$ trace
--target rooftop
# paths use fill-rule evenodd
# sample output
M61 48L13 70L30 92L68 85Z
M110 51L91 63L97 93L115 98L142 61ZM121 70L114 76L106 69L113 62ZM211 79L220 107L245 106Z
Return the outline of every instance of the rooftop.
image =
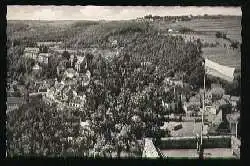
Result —
M7 104L22 104L24 102L24 98L22 97L7 97Z
M49 57L51 54L47 53L39 53L39 56Z
M33 67L33 70L38 70L42 68L37 64L36 63Z
M240 97L236 96L231 96L231 100L235 101L239 101Z
M215 101L213 104L213 105L218 106L222 106L228 104L224 99L222 99Z
M24 51L34 51L39 52L39 48L37 47L26 47Z
M230 99L230 95L223 95L223 98L229 100Z

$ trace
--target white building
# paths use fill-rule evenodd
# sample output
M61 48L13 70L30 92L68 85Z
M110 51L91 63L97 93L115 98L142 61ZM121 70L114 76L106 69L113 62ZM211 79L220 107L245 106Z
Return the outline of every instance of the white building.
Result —
M237 106L237 103L240 99L240 97L236 96L231 96L230 100L231 104L233 107Z
M205 112L208 113L213 114L211 115L216 115L217 113L217 109L213 106L206 106L205 108Z
M118 42L119 41L115 40L112 42L112 46L117 46Z
M168 32L171 33L173 32L173 29L168 29Z
M37 71L41 70L41 67L37 64L35 64L32 69L33 71Z
M46 64L48 64L48 60L50 56L50 54L48 53L39 53L38 58L38 62Z
M42 71L42 67L41 67L37 64L35 64L32 69L34 75L35 75L39 77L40 77L41 71Z
M73 68L69 68L64 72L64 76L67 78L73 79L71 78L76 77L79 75L78 72L76 72Z
M24 55L26 58L30 58L36 60L39 53L39 48L35 47L26 47L24 50Z
M80 78L81 77L82 86L87 86L89 84L90 80L91 74L89 70L86 70L88 71L84 74L81 74Z
M58 46L62 45L62 42L55 42L49 41L51 42L37 42L37 46L40 46L38 47L43 46Z
M176 85L174 86L179 86L183 87L183 82L184 81L173 78L168 77L164 79L164 82L169 85L171 86Z

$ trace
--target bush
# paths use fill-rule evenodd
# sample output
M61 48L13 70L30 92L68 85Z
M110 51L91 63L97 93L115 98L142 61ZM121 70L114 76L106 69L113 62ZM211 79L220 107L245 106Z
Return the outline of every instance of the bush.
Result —
M190 28L185 27L181 27L183 28L180 28L179 32L182 33L194 32L194 30Z
M217 100L221 99L224 94L225 94L225 90L223 88L217 87L212 89L211 88L212 98L214 101Z
M240 43L237 41L232 41L230 45L230 48L231 46L234 50L235 49L239 48Z
M216 32L215 36L218 38L220 38L227 39L226 34L222 32Z

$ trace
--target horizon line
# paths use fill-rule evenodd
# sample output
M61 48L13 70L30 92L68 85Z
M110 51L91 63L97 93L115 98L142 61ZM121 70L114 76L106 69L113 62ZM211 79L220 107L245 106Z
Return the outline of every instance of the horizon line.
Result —
M100 20L96 19L5 19L8 21L96 21L94 22L103 21L126 21L135 20L139 18L144 18L146 16L151 15L149 14L147 15L146 15L142 17L138 17L130 19L98 19ZM222 17L220 16L225 17L243 17L240 15L225 15L221 14L211 15L203 16L205 15L195 15L189 14L191 15L178 15L172 16L174 15L159 16L161 17L179 17L188 16L192 15L192 17L204 17L215 16ZM154 18L154 16L158 16L159 15L152 15Z

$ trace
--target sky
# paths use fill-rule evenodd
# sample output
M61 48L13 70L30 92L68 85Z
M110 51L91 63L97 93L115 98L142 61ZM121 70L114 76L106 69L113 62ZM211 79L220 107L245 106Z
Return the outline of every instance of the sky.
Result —
M183 7L179 6L33 6L29 5L23 6L18 6L7 6L7 20L125 20L134 19L138 17L142 17L149 14L163 16L168 16L193 15L202 15L206 14L211 15L217 15L219 14L224 15L235 15L240 16L242 15L240 7L203 7L187 6Z

